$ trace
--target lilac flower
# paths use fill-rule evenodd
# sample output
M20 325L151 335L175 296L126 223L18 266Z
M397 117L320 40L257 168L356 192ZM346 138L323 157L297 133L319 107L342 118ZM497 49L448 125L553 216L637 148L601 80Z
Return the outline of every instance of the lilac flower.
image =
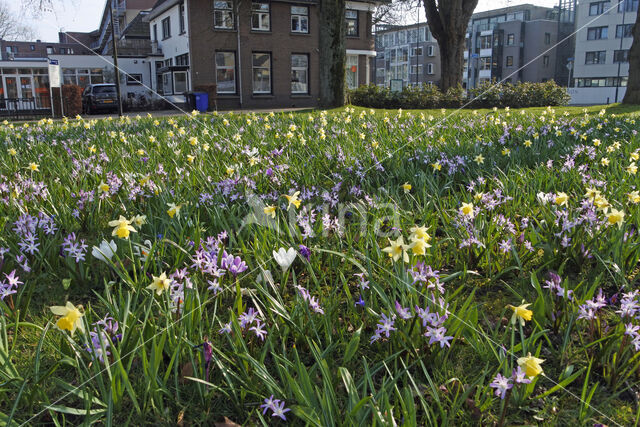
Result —
M526 384L531 383L531 381L526 375L525 371L522 370L521 366L516 367L513 371L512 377L515 383L520 384Z
M494 379L492 383L490 383L490 387L495 388L495 395L501 397L499 398L504 399L507 391L513 387L513 385L510 378L504 377L502 374L498 373Z
M390 336L390 332L398 329L393 327L394 321L395 316L388 317L383 313L381 313L381 319L377 325L376 334L382 334L384 333L387 338Z
M91 330L90 335L91 342L86 348L88 352L93 354L101 363L104 363L104 355L109 356L111 353L106 350L110 345L109 341L105 333L101 331L100 332L92 331Z
M248 312L243 312L239 317L240 323L240 327L242 328L246 328L244 327L251 324L256 320L259 313L253 308L249 308Z
M76 263L78 263L85 260L85 257L88 247L84 239L78 240L75 233L71 232L63 241L62 248L66 255L74 258Z
M285 408L285 402L283 401L278 401L278 403L274 403L275 407L273 410L272 416L276 416L286 421L286 418L284 414L285 413L290 410L289 408Z
M446 327L441 327L437 328L428 326L427 331L424 335L429 338L429 345L430 345L437 341L442 349L445 345L450 347L449 341L454 338L451 336L445 336L446 331Z
M511 251L512 245L511 237L510 239L501 241L501 242L499 245L501 252L505 254Z
M223 290L221 286L220 286L217 278L214 278L214 280L206 280L209 285L207 289L213 291L214 296L216 295Z
M248 268L246 263L238 256L228 255L224 250L221 262L221 267L231 272L235 276L247 270Z
M309 249L309 248L304 245L300 244L299 247L299 251L302 257L303 256L308 262L310 259L311 253Z
M263 325L260 320L256 319L256 325L248 329L251 331L254 331L255 335L263 341L264 341L265 338L267 334L266 330L262 329Z
M359 306L363 308L365 307L365 302L362 297L363 296L360 296L358 301L356 301L354 305L357 307Z
M228 323L224 324L223 324L222 328L219 331L220 334L225 334L223 333L229 334L232 332L231 327L231 322Z
M360 282L358 284L361 290L368 289L369 289L369 281L367 280L365 280L365 273L355 273L354 276L356 276L360 278Z
M405 308L401 306L399 302L396 299L395 303L395 307L399 317L402 319L407 320L412 318L413 316L409 308Z
M263 415L266 414L267 410L271 409L273 412L275 409L275 403L279 401L279 399L274 400L274 395L272 395L268 398L264 398L264 404L260 405L260 408L263 408Z

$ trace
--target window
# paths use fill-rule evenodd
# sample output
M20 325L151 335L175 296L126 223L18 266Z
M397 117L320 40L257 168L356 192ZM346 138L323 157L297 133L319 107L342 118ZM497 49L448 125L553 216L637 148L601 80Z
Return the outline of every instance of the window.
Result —
M618 12L634 12L638 10L638 6L639 0L623 0L618 3Z
M427 74L432 75L434 74L434 64L432 63L428 63L427 66Z
M174 94L182 94L188 90L187 71L173 71L174 85Z
M235 27L234 22L233 1L226 1L214 0L214 28L219 29L232 29Z
M546 32L544 38L545 44L547 45L551 44L551 33Z
M429 45L427 48L427 56L431 57L435 56L435 49L433 45Z
M235 57L235 52L216 52L216 74L217 94L236 94Z
M345 14L346 24L346 36L352 36L357 37L359 36L358 17L358 11L352 10L346 10ZM404 39L404 32L401 31L402 37ZM400 43L404 43L404 40L403 41Z
M624 63L628 62L629 50L616 50L614 51L613 62L616 63Z
M492 47L492 38L491 34L486 36L482 36L477 39L478 48L481 49L491 49Z
M513 56L507 56L506 59L506 67L512 67L513 65Z
M632 37L632 33L633 25L635 24L623 24L621 25L617 25L616 28L616 38L625 38Z
M188 66L189 64L189 54L187 53L188 54L179 55L175 57L175 64L177 65L184 66Z
M411 49L411 56L413 57L418 56L422 56L423 54L423 52L422 47L414 47L412 48Z
M35 51L35 45L31 44L30 46L30 50L33 51Z
M253 94L271 94L271 53L252 53L252 60L253 84Z
M59 49L59 54L67 54L67 49L62 47L60 48Z
M599 2L594 2L590 3L589 10L589 15L591 16L600 15L604 13L609 7L609 2L607 1L597 1Z
M18 53L18 47L16 46L6 46L6 52L9 53Z
M291 92L294 94L305 94L309 93L308 76L309 56L306 54L292 54L291 59Z
M179 7L179 28L180 34L184 34L185 32L185 7L184 3L181 3Z
M578 87L597 87L618 86L627 87L628 77L619 77L621 78L613 77L606 78L580 78L576 79Z
M47 46L46 49L47 54L54 54L55 52L54 48L51 46Z
M252 3L252 13L251 26L252 30L261 31L270 31L270 6L268 2L254 0Z
M346 81L348 89L353 89L357 88L358 84L358 55L347 55L346 60Z
M142 83L142 74L127 74L127 80L126 84L129 85L141 85Z
M491 57L481 57L479 63L479 70L490 70L491 68Z
M592 27L588 29L587 36L587 40L591 40L606 39L608 38L608 28L607 26L604 26L600 27Z
M171 94L173 93L172 84L172 73L168 72L165 73L164 72L162 76L163 80L163 94L168 95L166 94Z
M509 46L514 45L515 43L515 34L511 33L507 35L506 45Z
M423 65L419 64L421 65L412 65L411 68L411 74L416 74L421 75L423 72Z
M305 33L305 34L309 32L309 10L307 6L291 6L291 32L296 33Z
M606 51L589 51L591 52L586 52L585 63L590 65L593 64L604 64L606 61Z
M163 40L170 38L171 36L170 17L166 17L168 18L163 19L161 23L162 25L162 30Z
M547 68L548 66L549 68L550 61L550 57L548 55L544 55L543 58L543 67Z
M157 24L154 24L153 27L153 41L157 41L158 40L157 31Z

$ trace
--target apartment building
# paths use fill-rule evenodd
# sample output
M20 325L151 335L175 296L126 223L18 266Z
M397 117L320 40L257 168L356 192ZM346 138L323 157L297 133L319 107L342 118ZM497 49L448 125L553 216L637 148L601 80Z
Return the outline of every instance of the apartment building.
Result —
M639 0L613 0L611 1L579 1L576 10L576 19L578 31L576 35L575 50L574 86L570 91L572 104L587 104L619 102L623 99L626 89L629 70L628 55L632 40L632 28L635 22L638 10Z
M476 87L480 84L494 80L514 83L523 81L532 82L543 82L556 78L556 64L559 49L555 46L558 41L558 9L525 4L472 14L467 33L467 49L464 54L464 63L463 86L470 88Z
M426 23L404 26L380 26L376 28L375 42L376 54L375 77L375 85L389 87L392 80L401 81L403 86L426 84L430 85L439 83L441 73L439 48L437 43L430 32Z

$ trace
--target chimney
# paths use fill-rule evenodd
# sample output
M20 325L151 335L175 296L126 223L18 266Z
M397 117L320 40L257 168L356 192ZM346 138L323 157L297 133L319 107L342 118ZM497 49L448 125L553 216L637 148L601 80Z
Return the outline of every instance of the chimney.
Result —
M41 43L41 41L42 40L38 39L37 38L36 43Z

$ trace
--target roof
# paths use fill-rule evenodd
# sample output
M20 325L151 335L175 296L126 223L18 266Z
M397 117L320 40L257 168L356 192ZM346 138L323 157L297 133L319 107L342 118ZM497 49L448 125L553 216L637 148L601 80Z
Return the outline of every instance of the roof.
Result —
M145 18L146 22L150 21L171 8L183 2L183 0L158 0L150 12Z

